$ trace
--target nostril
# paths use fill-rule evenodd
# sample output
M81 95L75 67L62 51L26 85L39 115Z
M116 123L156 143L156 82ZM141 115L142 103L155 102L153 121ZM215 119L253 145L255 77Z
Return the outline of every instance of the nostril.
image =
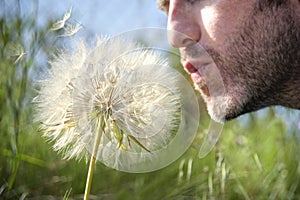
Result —
M195 41L196 43L200 40L196 41L191 38L185 38L182 42L182 46L185 47L195 44Z
M178 32L173 29L174 30L168 30L168 34L167 32L169 42L174 48L178 48L190 46L194 44L199 42L199 39L195 39L190 37L190 36L183 33Z
M183 33L177 31L175 30L178 30L173 27L168 27L167 33L168 39L170 44L175 48L185 47L190 45L196 42L195 41L194 39Z

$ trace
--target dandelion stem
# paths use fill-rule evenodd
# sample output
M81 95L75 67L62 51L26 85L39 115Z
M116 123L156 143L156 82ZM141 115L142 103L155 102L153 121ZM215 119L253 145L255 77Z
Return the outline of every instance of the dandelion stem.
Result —
M96 139L94 145L92 154L90 160L89 168L86 183L85 192L84 196L84 200L88 200L89 199L90 189L91 191L92 180L94 172L95 165L97 157L98 151L99 146L102 133L102 123L101 116L99 119L97 135L96 134Z

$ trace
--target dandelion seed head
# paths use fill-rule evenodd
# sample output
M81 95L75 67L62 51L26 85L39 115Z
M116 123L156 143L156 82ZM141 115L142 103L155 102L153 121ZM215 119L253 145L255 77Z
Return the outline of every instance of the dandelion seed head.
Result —
M80 41L71 52L64 50L50 62L51 67L46 79L40 81L40 89L38 95L34 100L36 111L35 120L41 123L41 129L44 133L44 136L54 143L53 148L64 155L66 159L87 157L91 153L97 133L102 133L97 159L110 167L127 171L133 166L158 157L160 149L164 149L173 142L179 129L187 129L179 125L183 114L182 108L183 104L178 86L178 74L171 70L166 60L158 53L150 49L143 48L132 41L128 41L120 37L114 38L98 37L92 46Z
M50 62L51 67L48 74L48 78L40 82L40 89L39 94L35 99L36 106L37 110L36 119L42 122L41 128L43 129L47 138L54 141L54 149L63 153L66 158L81 157L79 154L87 155L86 149L92 141L97 131L97 120L101 115L107 121L108 130L112 132L113 121L120 123L119 127L133 135L141 137L141 133L145 128L147 124L152 125L148 131L154 135L155 128L158 124L150 115L159 109L158 105L160 97L161 90L156 82L167 79L159 74L165 73L162 69L154 72L150 65L148 69L142 66L153 64L161 65L161 64L167 65L158 55L151 51L147 50L141 50L137 51L137 46L132 43L125 42L119 39L113 41L108 38L102 39L98 38L95 49L90 50L82 40L73 51L63 51ZM113 139L113 133L109 133ZM168 115L163 118L167 119ZM163 112L159 112L162 116ZM146 134L142 137L146 138ZM170 77L168 80L169 85Z

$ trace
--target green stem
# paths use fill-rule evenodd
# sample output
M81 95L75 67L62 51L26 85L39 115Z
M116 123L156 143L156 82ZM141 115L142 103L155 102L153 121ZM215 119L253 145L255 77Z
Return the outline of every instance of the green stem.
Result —
M99 146L102 133L102 128L101 119L99 119L99 127L97 133L96 139L94 145L92 154L90 160L89 168L86 183L85 192L84 196L84 200L88 200L89 199L90 189L91 191L92 180L94 172L95 165L97 157Z

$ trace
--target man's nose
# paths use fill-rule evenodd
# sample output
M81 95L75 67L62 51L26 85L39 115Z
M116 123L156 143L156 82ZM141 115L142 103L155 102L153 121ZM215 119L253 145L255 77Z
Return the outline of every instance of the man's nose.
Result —
M178 0L171 0L170 2L168 16L168 38L170 43L173 47L178 48L185 47L193 43L198 42L201 38L201 30L199 24L199 22L197 22L197 18L195 16L195 12L191 4L186 1Z

